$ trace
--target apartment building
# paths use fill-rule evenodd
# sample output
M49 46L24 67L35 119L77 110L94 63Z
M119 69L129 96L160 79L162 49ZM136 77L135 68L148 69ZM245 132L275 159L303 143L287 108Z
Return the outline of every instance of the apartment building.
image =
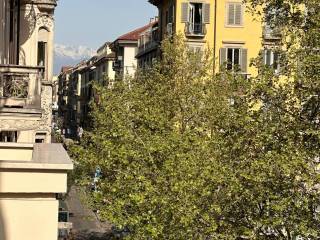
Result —
M138 63L138 67L140 68L144 68L152 65L152 62L159 56L160 52L160 43L159 26L158 19L157 17L155 18L150 20L150 25L146 30L141 33L138 42L138 51L136 56Z
M246 8L245 4L240 0L149 0L149 2L157 7L159 11L159 32L161 40L176 33L182 33L191 49L200 51L207 47L212 48L215 60L215 66L216 72L221 68L226 68L229 70L234 70L238 69L242 74L251 75L256 73L256 69L250 66L250 59L255 58L259 55L260 51L264 49L265 61L266 64L272 64L277 61L277 56L273 53L272 46L277 40L277 36L274 31L260 21L258 16L253 16Z
M115 54L111 51L109 42L105 42L97 51L97 54L88 60L80 62L80 63L73 67L63 67L59 76L59 99L58 103L59 107L59 116L63 123L63 127L62 131L65 136L73 139L77 138L78 129L81 127L86 128L90 126L91 122L89 118L89 108L90 102L94 96L92 84L96 82L101 84L107 87L111 86L114 81L116 73L113 69L113 63L115 59Z
M101 46L97 51L97 53L94 65L96 68L95 70L97 75L96 79L99 83L103 83L104 81L108 81L108 85L110 81L111 83L115 78L115 73L113 69L113 63L115 58L115 54L110 48L111 42L107 42Z
M138 53L138 42L140 38L141 34L142 34L147 30L154 25L153 21L148 24L140 28L134 30L119 37L113 42L110 45L111 50L115 53L115 61L113 65L113 68L116 73L116 78L123 78L127 75L133 75L136 71L137 66L138 62L136 57Z
M1 0L0 5L0 136L0 240L58 240L58 194L67 192L67 172L73 168L72 162L63 148L60 144L51 144L52 94L53 45L54 23L54 11L57 4L56 0Z

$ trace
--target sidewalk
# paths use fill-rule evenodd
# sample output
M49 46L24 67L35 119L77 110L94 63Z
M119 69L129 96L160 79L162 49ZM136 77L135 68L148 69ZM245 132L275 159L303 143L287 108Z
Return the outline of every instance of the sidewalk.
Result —
M103 239L107 239L106 237L110 234L111 230L111 225L107 223L103 223L99 221L93 211L83 204L80 199L77 190L77 188L73 186L71 189L66 201L65 201L69 211L72 215L69 221L73 223L73 232L76 236L75 240L80 240L84 239L88 240L92 238L98 240L99 238Z

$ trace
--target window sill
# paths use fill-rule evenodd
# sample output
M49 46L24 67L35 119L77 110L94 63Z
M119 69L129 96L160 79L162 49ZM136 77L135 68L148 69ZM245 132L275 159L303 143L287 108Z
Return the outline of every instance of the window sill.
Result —
M243 23L242 25L229 25L225 24L225 28L244 28L244 27Z

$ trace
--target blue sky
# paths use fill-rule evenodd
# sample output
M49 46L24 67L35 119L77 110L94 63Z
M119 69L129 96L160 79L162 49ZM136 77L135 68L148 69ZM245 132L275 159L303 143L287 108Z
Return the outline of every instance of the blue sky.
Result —
M77 46L80 45L91 47L96 49L105 42L114 40L117 37L125 33L147 24L151 17L157 16L157 9L146 0L59 0L55 15L56 24L55 35L55 42L60 44Z

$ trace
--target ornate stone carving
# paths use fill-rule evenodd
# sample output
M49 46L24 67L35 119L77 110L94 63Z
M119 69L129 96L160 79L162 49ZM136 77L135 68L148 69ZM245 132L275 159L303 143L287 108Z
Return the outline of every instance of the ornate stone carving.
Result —
M46 131L50 133L51 133L51 124L52 106L52 87L50 86L42 86L41 103L41 107L43 111L42 117L40 123L39 130Z
M54 23L54 19L52 15L45 13L38 13L37 16L37 25L40 27L48 27L46 28L51 29L53 27Z
M37 130L39 127L39 121L33 120L28 120L12 119L1 119L0 124L0 130L17 130L22 131Z
M42 86L41 102L41 106L42 112L41 117L38 119L3 119L0 120L0 130L10 130L29 131L31 130L36 131L47 132L50 136L51 132L51 117L52 111L51 107L52 99L52 87L50 86Z
M25 12L23 16L23 17L29 24L25 26L29 29L25 29L27 30L27 38L30 38L33 33L35 29L37 20L37 16L36 12L35 7L34 5L27 5L25 8Z
M26 75L9 75L3 76L2 80L3 92L2 97L11 98L11 97L18 98L27 98L28 96L28 81L29 77L28 74Z

